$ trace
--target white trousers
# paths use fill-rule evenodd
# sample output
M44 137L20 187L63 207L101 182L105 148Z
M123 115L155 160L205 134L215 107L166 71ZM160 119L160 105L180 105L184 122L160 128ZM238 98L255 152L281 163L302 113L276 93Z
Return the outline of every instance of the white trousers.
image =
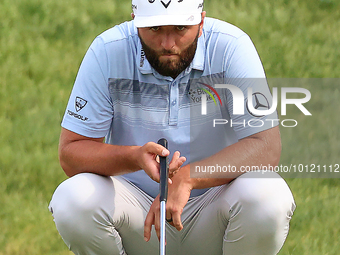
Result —
M167 243L166 250L168 255L276 255L281 248L287 236L289 228L289 222L295 208L294 200L291 192L285 181L275 173L258 173L252 172L243 175L227 185L212 188L202 195L189 199L182 214L183 230L179 232L167 223ZM121 177L105 177L84 172L64 181L56 190L52 198L49 208L53 215L56 226L65 243L74 254L89 255L116 255L120 254L137 255L154 255L159 254L159 243L154 228L150 242L145 242L143 235L145 218L154 199Z

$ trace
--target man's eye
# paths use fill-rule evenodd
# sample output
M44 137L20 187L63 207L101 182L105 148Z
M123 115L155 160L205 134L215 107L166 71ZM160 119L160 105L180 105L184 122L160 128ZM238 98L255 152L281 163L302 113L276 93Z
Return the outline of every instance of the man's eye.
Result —
M159 30L160 28L157 26L153 27L152 27L149 29L155 32Z
M180 31L182 31L187 27L183 26L177 26L176 29Z

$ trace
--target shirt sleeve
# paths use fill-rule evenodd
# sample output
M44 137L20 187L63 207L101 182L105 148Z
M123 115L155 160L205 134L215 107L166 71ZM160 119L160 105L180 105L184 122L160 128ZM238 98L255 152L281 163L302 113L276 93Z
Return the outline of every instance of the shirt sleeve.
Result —
M108 71L108 62L107 55L105 51L105 46L101 39L98 37L93 42L85 55L80 67L72 90L62 122L62 127L76 133L87 137L96 138L105 137L109 130L113 116L113 109L108 87L108 79L107 75Z
M263 66L259 56L255 47L248 35L244 34L236 40L232 52L227 54L230 56L226 62L226 70L225 74L226 84L230 84L235 86L243 93L244 104L243 106L244 114L235 114L233 107L235 98L231 91L226 89L225 94L229 114L232 122L233 128L236 133L238 140L254 134L271 128L279 124L276 110L270 114L254 114L248 106L248 102L250 101L255 109L263 111L272 109L273 98L267 82Z

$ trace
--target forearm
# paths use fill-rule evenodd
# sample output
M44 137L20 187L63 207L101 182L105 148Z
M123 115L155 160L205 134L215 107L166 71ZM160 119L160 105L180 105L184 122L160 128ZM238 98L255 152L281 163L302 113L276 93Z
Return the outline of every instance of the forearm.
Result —
M244 173L244 169L241 167L248 166L255 166L259 167L266 165L276 166L279 162L281 151L281 145L279 131L278 127L276 127L243 139L236 143L223 149L219 152L198 162L193 162L182 168L174 178L178 178L178 181L184 181L188 182L192 189L199 189L212 187L222 185L227 183ZM194 172L197 169L202 168L202 166L216 166L217 164L222 167L227 166L233 167L233 171L222 172L218 173L217 171L211 175L209 172L201 173ZM195 177L195 178L190 177L190 168Z
M119 175L140 170L144 170L152 180L159 181L159 165L156 160L156 155L168 156L169 152L167 149L160 145L150 141L142 146L126 146L112 145L103 143L104 138L92 138L83 136L63 128L61 132L59 147L59 156L61 165L66 174L70 177L79 173L87 172L107 176ZM179 153L173 165L182 165L185 160L183 157L179 158ZM172 172L177 169L175 166Z
M79 140L68 144L59 149L59 153L60 163L65 172L69 176L84 172L89 172L107 176L118 175L139 170L140 169L135 158L138 150L141 146L122 146L112 145L90 140Z

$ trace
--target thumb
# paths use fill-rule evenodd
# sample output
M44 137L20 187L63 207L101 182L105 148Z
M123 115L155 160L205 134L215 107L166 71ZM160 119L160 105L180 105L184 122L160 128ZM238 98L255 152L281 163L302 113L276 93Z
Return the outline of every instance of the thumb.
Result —
M159 144L152 142L150 142L146 144L146 148L147 152L157 155L163 156L164 157L169 155L171 153L166 148Z

